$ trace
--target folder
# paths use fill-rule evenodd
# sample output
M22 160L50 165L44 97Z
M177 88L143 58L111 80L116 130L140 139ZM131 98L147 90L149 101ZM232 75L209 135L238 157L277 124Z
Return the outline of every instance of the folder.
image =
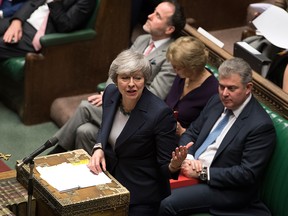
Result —
M248 44L248 43L241 41L242 42L238 42L234 43L234 56L237 57L244 59L250 66L254 71L260 74L264 77L266 77L269 67L271 63L271 59L270 59Z

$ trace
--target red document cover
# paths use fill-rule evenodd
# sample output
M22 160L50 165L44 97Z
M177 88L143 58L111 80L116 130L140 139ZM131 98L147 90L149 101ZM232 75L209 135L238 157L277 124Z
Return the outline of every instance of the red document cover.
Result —
M179 175L178 180L176 180L170 179L170 183L171 189L173 189L181 187L190 186L194 184L197 184L199 182L198 179L190 178L188 178L180 174Z

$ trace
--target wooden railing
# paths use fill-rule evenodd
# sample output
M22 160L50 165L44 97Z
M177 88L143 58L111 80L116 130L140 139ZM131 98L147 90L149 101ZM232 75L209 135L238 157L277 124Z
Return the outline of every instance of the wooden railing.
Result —
M272 111L276 112L288 120L288 94L282 91L282 89L263 77L257 72L253 71L253 82L254 86L253 93L256 98L262 103L268 106ZM218 68L224 60L229 59L233 57L230 53L219 47L211 41L201 34L194 28L186 23L183 33L185 35L189 35L197 38L201 40L206 46L209 51L209 63L213 66Z

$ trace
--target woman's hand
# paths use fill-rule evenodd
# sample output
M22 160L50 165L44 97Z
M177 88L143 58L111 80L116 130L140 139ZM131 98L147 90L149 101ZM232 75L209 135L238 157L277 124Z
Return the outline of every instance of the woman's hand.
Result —
M186 128L183 128L179 122L177 120L176 133L179 137L180 136L186 131Z
M96 150L95 150L87 166L93 173L98 174L102 172L102 171L106 171L106 163L104 153L102 149L100 148Z
M22 37L22 24L21 20L15 19L11 22L11 24L10 25L6 31L3 36L3 41L6 43L18 43L19 41Z
M186 159L188 151L188 150L193 144L193 142L191 142L186 145L187 146L180 146L175 149L176 150L172 152L172 157L171 161L169 165L169 168L171 172L175 172L181 169L182 162Z

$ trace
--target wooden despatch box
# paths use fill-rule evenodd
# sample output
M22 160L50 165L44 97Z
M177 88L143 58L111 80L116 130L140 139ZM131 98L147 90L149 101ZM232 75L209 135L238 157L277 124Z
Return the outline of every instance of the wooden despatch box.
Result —
M14 170L9 170L11 171L0 172L0 215L3 216L27 216L27 206L28 196L27 191L16 179L16 171ZM34 197L32 197L31 216L35 216L36 206L36 201Z
M90 159L89 154L83 150L75 150L70 152L38 157L34 159L35 166L34 169L33 194L37 201L37 205L36 214L43 216L47 215L76 216L90 215L113 216L123 216L128 215L128 211L130 196L129 191L124 187L110 174L107 171L106 174L113 182L105 184L90 187L77 189L64 192L60 192L51 186L45 181L41 179L40 175L36 169L37 166L52 166L66 162L69 163L82 163ZM21 167L17 167L17 179L23 186L27 188L30 169L29 165L24 165Z

